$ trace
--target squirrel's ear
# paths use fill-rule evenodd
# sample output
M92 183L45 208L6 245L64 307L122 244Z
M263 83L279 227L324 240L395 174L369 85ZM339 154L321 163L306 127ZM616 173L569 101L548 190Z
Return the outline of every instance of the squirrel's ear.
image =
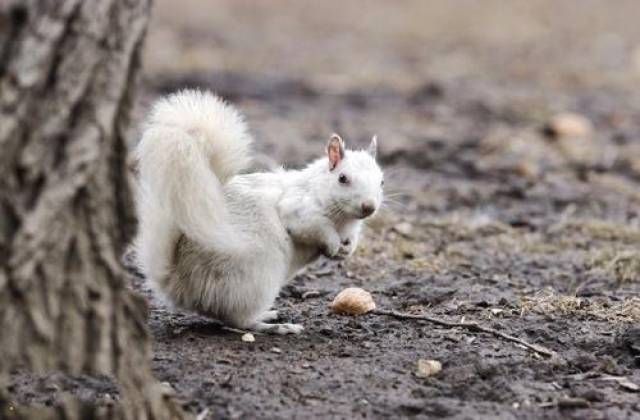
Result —
M368 147L367 151L375 160L377 153L377 135L374 135Z
M327 146L327 153L329 161L330 166L330 170L333 170L340 162L344 157L344 142L340 136L336 134L333 134L330 139Z

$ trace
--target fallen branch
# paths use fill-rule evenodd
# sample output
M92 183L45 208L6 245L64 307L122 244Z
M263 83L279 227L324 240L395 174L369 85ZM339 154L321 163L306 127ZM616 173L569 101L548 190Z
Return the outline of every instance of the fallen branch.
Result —
M516 337L476 323L451 322L425 315L418 315L403 313L391 310L376 309L370 313L388 316L400 319L412 319L425 321L449 328L463 328L471 331L488 333L500 338L519 344L541 355L549 357L556 357L558 353L539 345L529 343L521 339Z

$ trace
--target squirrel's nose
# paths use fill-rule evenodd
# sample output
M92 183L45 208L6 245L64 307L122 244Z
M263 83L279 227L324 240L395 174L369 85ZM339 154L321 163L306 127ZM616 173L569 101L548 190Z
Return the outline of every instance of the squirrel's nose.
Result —
M367 217L374 213L375 211L375 204L372 202L365 202L361 205L362 211L362 218Z

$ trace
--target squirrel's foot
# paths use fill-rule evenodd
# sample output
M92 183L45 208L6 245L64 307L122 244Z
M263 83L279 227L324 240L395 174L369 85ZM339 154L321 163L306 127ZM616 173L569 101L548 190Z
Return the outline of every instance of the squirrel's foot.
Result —
M348 257L353 254L354 250L353 242L348 238L343 240L342 239L341 245L338 251L338 259L344 259Z
M277 320L279 318L279 314L277 310L270 310L265 312L259 317L260 321L264 322Z
M320 253L326 257L330 259L339 259L338 254L340 248L326 245L325 245L321 247L320 248Z
M303 326L299 324L286 323L280 324L270 324L262 322L258 322L251 328L256 331L264 333L285 335L286 334L298 334L304 330Z
M344 239L341 243L338 249L334 254L330 255L324 254L324 255L333 260L343 260L350 256L353 252L352 244L350 239Z
M325 242L321 243L319 248L322 255L328 258L333 259L339 258L338 255L342 244L338 235L335 231L333 235L329 235Z

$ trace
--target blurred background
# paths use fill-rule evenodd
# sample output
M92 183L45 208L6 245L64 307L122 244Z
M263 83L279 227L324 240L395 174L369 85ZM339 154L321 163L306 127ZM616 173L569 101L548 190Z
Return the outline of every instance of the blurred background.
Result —
M640 29L637 24L640 6L633 0L611 2L594 0L478 1L473 0L447 1L348 1L303 2L282 0L265 2L189 0L179 3L168 0L158 0L150 28L145 60L146 73L150 78L184 73L222 71L261 74L274 77L297 77L333 92L355 87L368 88L387 86L403 91L409 91L432 79L450 82L470 81L534 84L541 90L552 89L573 90L610 84L619 85L640 78Z
M145 103L161 93L192 85L212 89L239 105L247 115L260 150L282 163L297 165L318 154L330 132L339 131L350 145L364 145L375 132L380 136L383 162L398 175L405 191L422 191L409 206L422 202L435 213L467 206L502 214L505 208L495 208L493 193L482 194L487 180L511 185L517 190L538 185L545 201L552 188L564 202L584 192L583 180L591 179L594 193L603 182L607 192L613 183L626 197L598 204L598 199L574 210L636 223L630 182L640 178L640 145L637 133L640 98L635 88L640 80L640 4L636 1L482 1L355 1L343 2L255 1L158 0L154 8L144 56ZM477 192L467 200L441 196L437 190L454 188L462 196ZM459 184L448 185L457 177Z

